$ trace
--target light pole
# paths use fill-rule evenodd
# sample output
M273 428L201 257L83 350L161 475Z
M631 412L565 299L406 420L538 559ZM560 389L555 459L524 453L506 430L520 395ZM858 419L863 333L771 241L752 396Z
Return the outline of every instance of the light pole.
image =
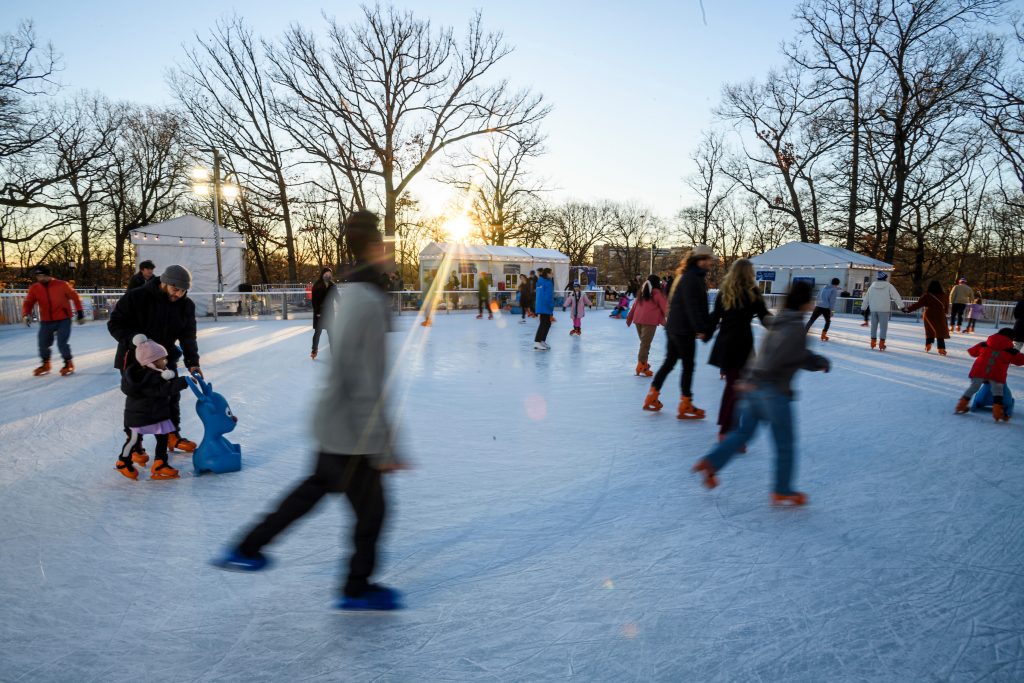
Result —
M240 192L237 184L221 182L220 171L222 156L217 148L199 149L199 151L213 154L213 169L212 173L214 221L214 244L216 257L217 275L217 294L223 293L223 280L221 246L220 229L220 201L222 193L225 199L230 201L236 198ZM209 193L210 187L208 183L210 176L209 169L198 167L192 170L193 189L196 194L201 196Z

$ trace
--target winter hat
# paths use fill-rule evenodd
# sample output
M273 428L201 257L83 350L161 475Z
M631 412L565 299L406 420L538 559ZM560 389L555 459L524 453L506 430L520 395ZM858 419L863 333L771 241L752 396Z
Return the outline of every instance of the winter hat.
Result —
M191 289L192 281L192 276L189 270L179 265L171 265L166 267L160 277L161 283L183 290L187 290Z
M152 367L156 360L167 357L167 350L157 342L150 340L143 334L137 334L132 339L132 343L136 348L135 353L137 362L141 365L147 367Z
M692 252L692 256L698 258L703 258L705 257L714 258L714 254L712 249L709 245L699 244L694 246Z
M31 270L30 273L32 275L42 275L49 276L51 275L51 271L46 265L40 264Z
M963 284L967 284L967 279L962 277L958 280L958 283Z
M877 280L882 281L886 281L888 278L888 274L885 272L879 271L877 274Z

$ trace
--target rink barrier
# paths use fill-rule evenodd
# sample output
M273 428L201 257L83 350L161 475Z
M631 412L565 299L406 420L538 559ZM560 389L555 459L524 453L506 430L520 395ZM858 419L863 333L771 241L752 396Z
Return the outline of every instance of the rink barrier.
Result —
M269 320L312 319L312 303L305 288L255 292L189 292L189 298L202 303L207 313L197 318L218 320L222 317L255 320ZM108 290L99 292L79 291L88 320L106 321L124 290ZM434 315L477 311L477 290L461 290L441 292L434 307ZM984 305L984 318L978 321L979 326L990 325L994 329L1013 325L1014 302L986 301ZM419 314L424 302L424 292L413 290L386 292L390 299L390 308L395 315ZM20 324L25 291L0 291L0 324ZM518 314L518 292L491 289L491 301L498 301L501 309L511 314L513 307ZM861 298L838 298L835 310L836 315L860 315ZM587 290L587 294L596 309L613 308L618 302L605 298L603 290ZM784 294L765 294L764 299L769 310L777 311L783 307L786 298ZM921 320L922 310L906 315L893 308L893 315ZM560 292L555 297L556 311L561 310L565 294ZM713 306L717 291L712 289L708 294L709 309ZM916 297L903 298L906 305L916 302ZM32 319L39 319L35 310Z

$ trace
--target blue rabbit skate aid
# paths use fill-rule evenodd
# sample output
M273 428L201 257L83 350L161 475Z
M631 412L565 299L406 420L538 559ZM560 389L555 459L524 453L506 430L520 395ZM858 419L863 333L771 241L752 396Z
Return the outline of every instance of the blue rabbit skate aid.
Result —
M204 435L201 443L193 454L194 473L198 476L204 472L221 473L235 472L241 469L241 446L231 442L222 435L234 430L238 419L233 415L226 399L220 394L213 391L212 384L205 381L197 375L185 376L193 392L197 397L196 411L204 427Z

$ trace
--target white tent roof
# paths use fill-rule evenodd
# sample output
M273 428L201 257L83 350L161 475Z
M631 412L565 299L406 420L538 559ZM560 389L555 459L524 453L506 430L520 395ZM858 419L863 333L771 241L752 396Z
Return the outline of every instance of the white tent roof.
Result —
M214 223L198 217L189 215L183 216L159 223L142 227L132 232L131 240L133 244L141 244L160 243L169 238L173 241L180 239L193 243L198 240L207 239L212 240L214 233ZM227 229L222 226L219 230L220 237L225 241L225 246L244 247L245 243L244 237L238 233Z
M569 263L569 257L556 250L550 249L503 246L459 244L455 243L431 242L420 253L421 259L438 259L447 254L459 257L483 261L519 261Z
M857 268L881 270L893 270L894 266L884 262L846 249L818 244L793 241L754 257L750 259L755 267L768 268L772 267L785 268L795 267L800 268L816 267L821 268Z

